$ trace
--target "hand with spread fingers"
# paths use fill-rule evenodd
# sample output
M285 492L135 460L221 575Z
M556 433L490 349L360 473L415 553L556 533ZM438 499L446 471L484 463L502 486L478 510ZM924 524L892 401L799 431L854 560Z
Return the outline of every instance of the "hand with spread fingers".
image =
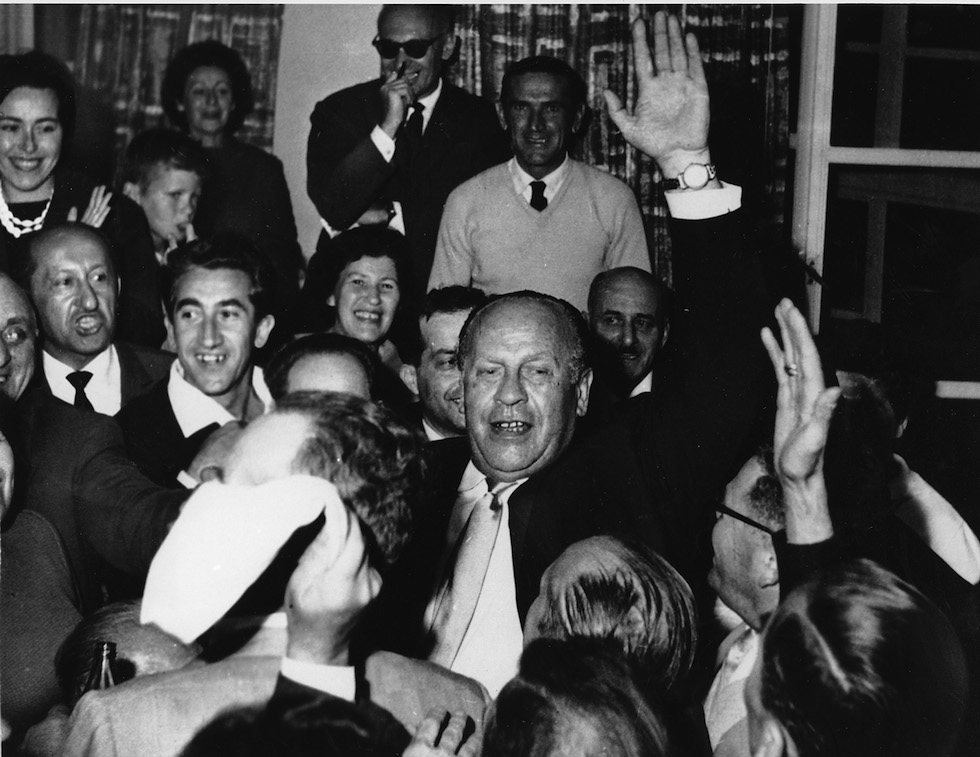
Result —
M354 514L337 498L328 503L325 511L326 521L320 532L303 554L287 585L285 601L288 626L287 656L293 660L329 665L347 665L351 633L364 610L380 592L382 580L377 570L370 565L360 522Z
M113 195L111 191L106 191L105 185L100 185L94 188L88 205L80 221L85 224L99 229L103 224L111 209L110 202ZM72 207L67 214L67 221L72 222L78 220L78 207Z
M633 114L628 113L619 97L609 90L604 93L610 116L628 142L655 159L665 176L679 175L691 163L711 163L708 148L708 131L710 116L708 89L697 40L693 34L683 35L677 18L660 11L655 14L653 21L653 54L648 44L646 25L642 19L635 20L632 25L635 66L639 92Z
M478 730L466 736L467 717L465 713L459 712L451 714L442 710L435 709L430 711L419 725L412 741L402 757L446 757L446 755L458 755L458 757L476 757L481 753L482 737Z
M826 388L819 354L804 317L788 299L783 299L774 312L780 329L782 347L768 327L762 330L762 339L771 359L778 385L777 406L773 446L775 468L783 487L787 510L787 538L790 543L810 543L828 538L832 533L823 474L823 462L830 424L840 393L839 387Z

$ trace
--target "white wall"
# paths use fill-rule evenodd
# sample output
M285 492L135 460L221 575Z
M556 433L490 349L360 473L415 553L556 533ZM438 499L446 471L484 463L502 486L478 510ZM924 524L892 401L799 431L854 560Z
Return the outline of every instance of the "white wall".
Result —
M299 233L299 242L308 258L314 251L320 229L319 218L306 193L306 147L310 126L309 118L316 103L335 91L378 75L378 57L370 43L376 32L376 19L381 5L299 5L287 4L284 9L277 85L274 152L283 162Z

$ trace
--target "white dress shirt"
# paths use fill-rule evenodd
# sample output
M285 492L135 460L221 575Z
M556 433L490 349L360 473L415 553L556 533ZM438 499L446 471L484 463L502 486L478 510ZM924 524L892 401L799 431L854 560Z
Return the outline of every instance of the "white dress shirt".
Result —
M518 163L516 158L511 158L508 164L508 169L514 182L515 192L523 197L530 204L532 193L531 183L538 180L526 172ZM549 204L557 194L564 182L568 169L568 158L567 154L559 167L541 179L545 183L544 196Z
M450 670L472 678L485 685L491 697L496 697L505 684L516 675L523 646L523 633L517 608L515 580L509 526L509 497L526 478L500 494L501 520L484 581L473 616ZM471 461L464 472L459 487L461 493L471 492L483 476ZM454 529L453 523L461 520L456 513L462 509L469 511L462 499L457 499L451 518L450 532ZM454 530L458 534L462 527L461 523Z
M95 411L108 416L116 415L121 408L121 369L116 348L112 344L81 369L91 373L92 377L84 390ZM74 405L76 390L67 380L68 375L76 370L56 359L45 350L42 355L44 373L53 395L69 404Z
M229 422L239 420L215 400L202 392L187 381L185 377L185 372L179 360L175 360L172 365L167 390L173 412L183 435L187 438L213 423L222 426ZM270 412L274 403L264 380L263 370L255 365L252 370L252 388L262 403L264 413ZM189 488L194 488L199 482L185 471L181 471L177 478L180 483Z

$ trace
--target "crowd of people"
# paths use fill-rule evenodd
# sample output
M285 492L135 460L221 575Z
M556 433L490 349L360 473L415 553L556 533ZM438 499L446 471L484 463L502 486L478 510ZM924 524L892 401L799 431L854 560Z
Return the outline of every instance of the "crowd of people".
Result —
M161 86L170 127L134 136L113 187L95 186L69 167L76 98L66 67L39 51L0 58L0 508L0 709L5 750L22 755L732 755L971 755L979 738L980 542L959 511L895 455L902 410L885 376L838 371L822 357L797 305L769 289L740 189L719 177L708 142L710 99L697 39L663 11L631 27L638 92L630 108L607 90L605 117L658 167L671 220L674 278L670 288L653 273L641 212L629 186L569 155L589 113L584 79L560 59L535 55L507 68L496 107L443 78L458 45L451 6L384 5L377 20L380 77L327 96L313 110L307 154L307 191L324 224L315 253L304 263L281 162L233 137L254 105L248 71L237 52L215 41L194 43L175 55ZM106 641L115 647L111 686L90 673Z

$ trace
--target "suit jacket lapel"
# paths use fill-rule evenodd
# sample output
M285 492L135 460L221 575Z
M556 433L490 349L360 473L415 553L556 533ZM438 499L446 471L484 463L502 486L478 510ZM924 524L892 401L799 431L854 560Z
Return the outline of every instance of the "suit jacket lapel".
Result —
M149 390L154 384L153 378L132 351L124 344L116 344L116 350L120 365L121 381L121 406L125 406L129 401Z

